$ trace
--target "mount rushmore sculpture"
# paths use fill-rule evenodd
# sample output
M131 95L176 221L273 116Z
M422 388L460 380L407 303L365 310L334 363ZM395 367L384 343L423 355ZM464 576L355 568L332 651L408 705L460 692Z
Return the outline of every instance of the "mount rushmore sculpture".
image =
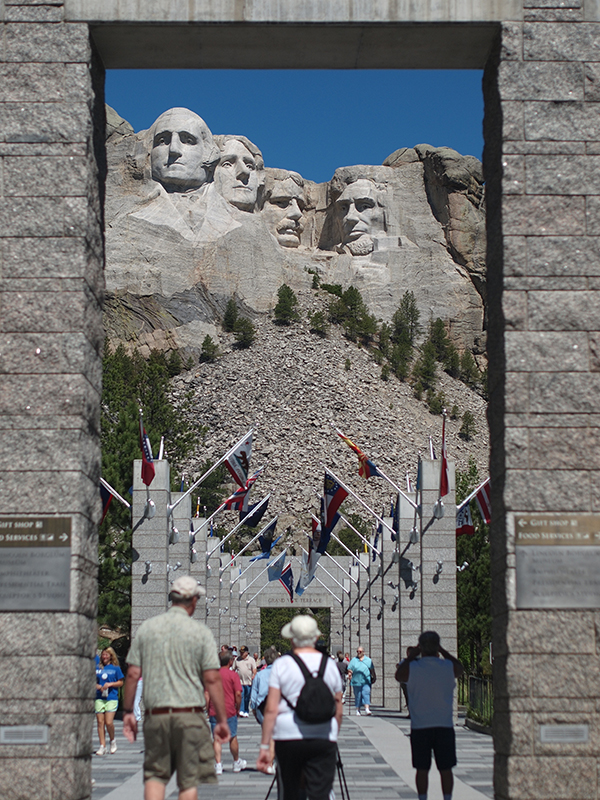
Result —
M424 320L437 316L449 322L451 335L459 345L481 351L483 347L485 285L483 187L480 162L447 149L421 145L396 151L382 166L352 166L337 168L330 182L319 184L304 179L297 172L266 167L260 149L243 135L213 135L204 120L188 109L174 108L162 113L149 130L136 133L109 108L106 220L107 286L107 325L109 337L151 346L176 347L198 351L205 333L214 334L226 302L232 296L250 313L268 312L275 305L278 288L285 282L297 291L311 286L313 274L318 274L322 282L356 286L376 317L389 321L406 290L414 292Z

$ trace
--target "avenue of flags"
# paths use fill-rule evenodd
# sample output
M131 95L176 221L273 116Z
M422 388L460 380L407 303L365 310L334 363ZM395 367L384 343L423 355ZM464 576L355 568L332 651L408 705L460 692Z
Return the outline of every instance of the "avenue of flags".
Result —
M419 541L418 517L422 517L422 463L419 455L415 485L406 475L406 493L389 478L354 441L332 425L339 437L358 457L358 476L364 479L381 478L395 489L390 509L391 523L374 511L348 486L324 465L323 491L319 496L319 514L313 516L307 549L302 548L299 577L295 589L296 595L302 595L315 578L320 559L326 552L332 536L352 555L353 554L333 532L340 521L356 533L363 542L364 552L370 554L368 561L375 562L381 555L386 530L399 553L401 498L409 505L403 505L403 520L410 505L414 511L414 522L407 547ZM185 474L181 475L180 496L167 507L172 533L177 531L172 522L173 509L221 464L226 467L237 487L206 520L202 524L209 540L213 535L213 519L221 511L237 511L240 521L221 539L214 537L214 546L207 546L206 564L214 553L225 553L224 545L242 525L251 529L257 529L268 509L270 494L258 502L250 503L250 493L265 467L250 471L253 432L252 428L240 439L185 492ZM260 574L267 573L267 583L279 582L293 603L294 583L291 561L286 564L287 546L276 556L272 552L283 536L276 537L277 516L236 554L227 554L228 563L220 568L219 575L235 562L235 558L251 547L260 547L260 552L250 558L250 564L262 560L268 562ZM489 477L476 487L466 499L456 506L456 535L471 535L475 532L470 504L474 499L484 522L489 523L491 518ZM434 508L434 518L443 517L443 499L451 492L446 437L446 414L444 410L442 422L438 499ZM139 436L141 455L141 481L146 486L147 504L153 506L148 493L155 476L155 465L151 446L140 409ZM348 497L354 498L374 519L372 533L366 538L341 515L340 508ZM105 480L101 479L100 488L104 518L113 499L131 507ZM190 557L192 564L199 558L195 546L198 530L190 519L189 535ZM436 460L432 437L429 437L430 455ZM200 500L198 496L195 517L200 518ZM164 443L162 439L158 461L162 458ZM171 538L172 544L179 538Z

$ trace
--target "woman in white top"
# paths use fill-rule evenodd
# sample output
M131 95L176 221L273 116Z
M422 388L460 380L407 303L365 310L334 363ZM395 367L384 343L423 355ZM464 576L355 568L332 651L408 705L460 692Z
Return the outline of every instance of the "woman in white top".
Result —
M269 744L272 737L275 742L275 750L279 771L279 797L283 800L297 800L303 777L306 794L312 800L328 800L333 783L337 756L337 736L343 714L341 677L334 661L328 657L323 678L335 699L335 716L323 723L306 723L293 711L305 682L301 669L290 656L277 659L272 667L263 725L260 752L257 762L257 770L268 772L270 761ZM317 675L323 654L314 647L320 634L315 618L305 615L298 615L282 629L281 636L292 640L293 653L300 657L312 674Z

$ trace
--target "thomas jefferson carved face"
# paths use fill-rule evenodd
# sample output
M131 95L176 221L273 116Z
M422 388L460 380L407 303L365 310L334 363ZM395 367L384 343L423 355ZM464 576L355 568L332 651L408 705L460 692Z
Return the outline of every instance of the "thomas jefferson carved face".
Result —
M291 176L282 180L275 180L262 212L268 228L275 237L280 245L287 247L298 247L300 243L300 235L303 229L302 220L306 202L303 186L299 184L300 176L293 178Z
M216 160L217 152L210 131L203 120L192 111L182 108L175 108L167 111L156 120L151 129L152 141L151 160L152 178L162 184L168 192L184 192L201 187L207 180L211 163Z
M360 179L347 186L336 202L336 210L340 220L342 243L354 255L365 255L373 251L373 237L385 231L385 214L374 183L367 179Z
M262 167L261 160L256 158L240 140L232 138L224 143L222 154L215 170L214 180L217 191L232 205L244 211L253 211L256 205L258 189L260 184L260 171Z

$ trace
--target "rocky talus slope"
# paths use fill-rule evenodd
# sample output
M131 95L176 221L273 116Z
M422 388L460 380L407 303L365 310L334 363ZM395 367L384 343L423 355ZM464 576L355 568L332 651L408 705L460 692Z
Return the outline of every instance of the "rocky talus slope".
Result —
M388 382L381 380L381 368L365 348L346 340L340 327L333 326L324 340L310 331L306 313L325 308L332 297L323 291L305 290L299 294L301 321L284 328L262 314L254 320L257 330L256 342L247 351L234 348L232 335L220 334L221 357L214 363L203 363L174 379L174 397L181 402L189 392L192 396L191 420L199 428L204 425L210 429L185 466L188 485L206 459L217 459L251 427L255 427L251 468L268 465L252 492L253 503L271 492L270 511L280 514L280 530L291 525L294 541L305 543L304 533L309 531L311 512L317 513L317 493L323 490L323 463L359 493L376 511L389 513L389 502L394 490L379 477L367 481L357 475L357 457L337 436L329 423L334 423L404 490L407 471L414 482L418 454L428 455L430 434L440 455L442 418L431 414L424 402L415 399L410 385L391 376ZM447 421L448 457L455 460L458 469L464 469L472 455L483 477L488 471L488 437L484 399L438 368L438 387L446 394L448 411L455 403L462 413L467 409L473 412L477 434L468 442L459 437L460 419ZM221 519L232 526L238 518L233 512L225 512ZM358 504L350 498L343 503L345 511L359 510Z

